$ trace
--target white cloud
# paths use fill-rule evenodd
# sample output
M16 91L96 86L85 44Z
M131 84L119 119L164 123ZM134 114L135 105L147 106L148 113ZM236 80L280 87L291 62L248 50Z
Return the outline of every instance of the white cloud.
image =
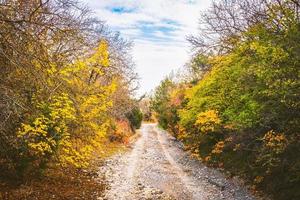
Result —
M183 48L182 46L176 45L166 45L154 44L150 42L137 41L133 52L136 64L137 64L137 71L142 78L141 81L142 90L139 93L148 92L156 86L157 86L160 81L173 70L184 64L188 58L188 54L186 51L187 48Z
M94 11L97 16L102 20L106 21L108 25L116 31L120 31L122 35L134 41L133 56L136 63L136 67L141 79L141 87L139 94L147 92L155 87L163 77L167 75L173 70L178 68L188 61L189 53L189 45L185 39L187 35L196 34L198 26L198 20L200 16L200 12L208 8L211 0L133 0L84 0ZM119 8L121 12L114 12L113 8ZM122 8L126 11L122 12Z

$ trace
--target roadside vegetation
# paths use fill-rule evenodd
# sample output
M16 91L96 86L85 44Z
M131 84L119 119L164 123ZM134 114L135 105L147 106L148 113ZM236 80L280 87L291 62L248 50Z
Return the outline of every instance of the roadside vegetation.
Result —
M8 195L10 184L14 187L25 184L25 191L35 191L33 196L16 196L11 199L41 198L45 199L49 197L39 195L35 189L30 188L30 182L38 178L49 177L58 181L48 184L59 187L64 185L63 179L77 181L76 176L80 180L80 173L91 166L91 162L96 157L104 157L110 154L116 147L113 143L125 143L128 139L140 125L142 119L137 100L132 97L138 85L137 78L130 54L131 42L125 40L117 33L111 32L107 26L101 21L92 17L89 9L72 0L23 1L15 0L1 1L0 8L0 131L0 198L4 195ZM59 197L62 198L75 198L75 196ZM18 194L16 190L11 194ZM45 195L41 190L40 194Z
M185 74L180 73L180 78L174 77L167 77L156 89L152 96L151 107L156 112L158 121L161 127L170 131L175 137L184 142L186 148L209 165L222 168L247 180L249 184L253 185L253 189L263 191L274 199L300 199L300 146L299 139L300 117L299 94L300 84L299 79L300 57L300 6L299 1L287 0L250 0L234 1L220 0L214 2L209 10L202 15L199 35L188 37L193 47L194 53L190 61L185 67Z

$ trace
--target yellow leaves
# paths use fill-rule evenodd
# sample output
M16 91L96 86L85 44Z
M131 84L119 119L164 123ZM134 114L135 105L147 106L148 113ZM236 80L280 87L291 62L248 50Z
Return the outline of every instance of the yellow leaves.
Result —
M64 144L64 140L66 140L69 138L69 134L67 132L67 127L66 123L70 120L75 119L74 113L75 111L71 102L67 94L62 93L60 96L54 96L51 102L45 102L39 103L37 107L42 111L47 110L47 113L43 113L39 116L34 119L32 123L25 124L23 123L17 133L17 136L22 143L26 145L28 153L35 156L45 156L46 154L50 155L53 154L55 149Z
M80 121L86 125L86 126L91 128L96 133L100 128L101 130L101 124L105 122L107 119L105 114L112 105L111 101L107 98L110 96L108 96L90 95L90 96L83 98L77 102L81 103L80 104L79 109L81 117Z
M101 40L97 49L96 50L96 51L88 60L89 63L94 64L99 64L103 67L108 67L110 62L109 61L108 43L104 40Z
M59 157L60 163L64 166L68 165L72 165L76 167L77 168L86 168L89 164L89 162L88 162L91 156L93 149L94 148L90 145L84 145L78 140L71 140L69 141L64 141L64 145L61 150Z
M231 59L230 55L218 55L211 57L209 60L210 64L214 66L217 65L226 65L230 64L231 61L232 63L232 57Z
M33 126L32 126L28 124L21 124L21 128L19 129L18 134L17 132L18 137L22 137L28 134L35 135L39 135L46 136L47 132L44 130L48 127L45 124L45 120L47 120L43 117L39 117L41 118L36 118L33 123Z
M17 133L17 137L21 140L26 144L27 144L28 150L31 154L37 156L41 155L45 155L47 153L53 153L52 149L56 143L52 138L48 138L48 126L49 120L42 116L43 117L36 118L33 123L32 125L26 124L22 124L20 129L19 129Z
M179 125L178 128L178 136L177 136L179 140L183 140L187 138L188 138L189 134L188 133L185 129L184 127Z
M109 67L109 59L108 44L106 41L102 40L91 56L75 62L74 67L73 73L79 74L68 82L70 87L78 93L74 100L76 102L78 115L77 118L77 122L87 131L89 135L97 135L99 131L103 136L101 124L105 123L107 119L106 115L108 110L112 106L112 102L110 98L116 87L116 83L113 81L105 84L105 85L97 81L103 74L103 67Z
M39 102L38 98L32 99L36 106L36 115L28 122L22 124L17 133L20 144L25 148L21 155L28 156L32 156L37 160L52 159L55 154L60 164L65 165L72 165L76 167L87 167L88 163L93 151L101 146L100 145L107 133L111 118L108 111L113 106L111 97L119 83L114 80L104 80L103 77L105 70L110 64L109 60L108 43L103 39L90 55L74 61L75 62L66 64L59 66L49 63L48 67L45 72L49 80L47 84L56 89L58 84L57 80L68 88L67 93L59 93L59 95L49 95L48 101ZM43 69L41 65L38 61L33 63L37 70ZM72 133L69 133L69 127L72 127ZM72 93L72 101L68 94Z
M51 67L47 69L47 73L50 75L52 75L56 73L57 72L57 68L55 64L51 63L50 64L49 66Z
M54 142L52 139L53 143L52 141L49 145L49 143L45 142L31 143L28 144L28 146L33 154L38 155L45 155L47 153L51 153L53 152L50 144L51 144L55 143Z
M77 127L71 135L60 142L59 155L60 163L64 165L72 165L76 167L86 167L95 148L99 148L101 142L106 135L109 124L110 116L108 115L108 111L112 104L111 96L116 89L117 83L113 80L103 83L99 81L104 76L104 68L109 67L110 63L109 60L108 43L102 39L96 49L92 52L90 56L78 60L64 68L60 73L65 78L68 85L77 95L72 99L76 104L76 116L72 106L66 105L62 107L59 105L71 103L64 98L57 99L54 105L52 106L53 110L51 117L57 120L63 119L76 120ZM63 129L60 125L56 130ZM75 76L71 74L77 74Z
M42 69L42 65L40 64L41 63L36 60L34 60L32 61L33 67L37 70L41 70Z
M78 107L78 122L82 128L89 133L85 133L91 135L98 138L99 132L102 136L106 134L106 128L102 128L107 126L107 122L109 118L107 114L108 111L113 105L111 98L110 98L116 88L116 84L113 80L112 83L106 86L102 86L98 84L92 85L84 85L84 90L92 90L94 93L87 95L82 94L77 96L76 100Z
M74 84L83 86L83 87L87 84L87 80L91 83L90 79L97 75L97 77L102 76L104 75L104 71L103 68L109 67L110 63L109 59L108 44L105 40L101 40L98 46L90 56L82 58L82 59L75 60L74 63L71 63L61 67L57 72L61 77L61 78L69 84L72 85ZM78 76L74 76L75 73ZM99 86L99 82L98 85L96 86Z
M254 51L260 58L267 58L269 62L273 63L274 62L279 62L284 60L288 58L288 53L286 53L286 51L279 47L271 44L255 41L250 44L250 49Z
M75 118L75 110L73 106L73 102L71 101L66 93L63 93L59 96L55 96L53 99L53 103L51 103L50 107L51 111L50 115L52 120L74 120Z
M197 125L201 131L201 132L206 133L215 131L218 126L221 125L221 121L216 110L207 110L209 111L202 112L198 114L197 119L195 123L196 127Z
M209 110L205 112L200 112L202 113L198 114L198 117L196 123L196 124L201 125L206 124L208 122L212 122L218 124L220 124L220 118L219 120L217 111L213 110Z

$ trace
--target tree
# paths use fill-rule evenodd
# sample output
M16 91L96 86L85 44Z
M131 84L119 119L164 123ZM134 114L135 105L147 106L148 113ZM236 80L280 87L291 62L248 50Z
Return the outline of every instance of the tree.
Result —
M73 0L22 1L14 0L12 1L3 1L0 6L0 63L1 67L0 82L0 146L0 161L1 175L21 175L17 178L23 177L44 168L49 164L73 165L78 168L87 166L90 157L95 148L98 148L119 116L126 117L126 113L132 109L134 103L132 95L135 86L136 77L130 54L130 42L123 39L117 34L112 33L102 22L90 16L90 10ZM115 95L122 94L125 103L122 110L117 114L110 112L119 106Z
M203 14L200 35L190 38L196 50L189 67L196 67L201 75L192 85L184 80L180 83L185 85L186 89L172 96L179 84L171 85L166 90L161 84L153 101L158 105L156 111L159 119L163 118L166 125L171 122L165 113L173 108L178 118L176 125L179 131L179 138L185 143L186 147L208 164L225 168L235 174L241 175L257 187L273 195L273 199L298 199L300 195L297 189L299 185L299 174L296 169L299 165L299 136L298 132L300 121L299 92L300 34L299 5L298 1L282 0L260 0L226 1L221 0L214 2L208 12ZM180 99L183 92L184 97L179 107L171 107L173 99Z
M161 83L156 89L154 94L151 100L151 108L157 113L159 113L158 118L158 122L161 127L165 129L169 128L168 127L168 113L170 108L168 104L168 102L170 98L170 92L174 84L169 78L165 78Z

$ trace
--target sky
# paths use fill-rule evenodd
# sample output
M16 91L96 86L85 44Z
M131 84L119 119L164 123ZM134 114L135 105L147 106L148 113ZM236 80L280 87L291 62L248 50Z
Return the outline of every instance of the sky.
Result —
M136 65L136 71L139 75L140 79L140 87L137 93L139 95L149 92L155 88L164 77L183 66L189 59L191 46L186 39L187 36L197 34L197 30L199 26L199 19L202 11L204 11L209 7L211 0L83 0L94 12L99 19L105 21L108 26L114 31L118 31L125 38L133 41L134 45L132 51L133 59Z

